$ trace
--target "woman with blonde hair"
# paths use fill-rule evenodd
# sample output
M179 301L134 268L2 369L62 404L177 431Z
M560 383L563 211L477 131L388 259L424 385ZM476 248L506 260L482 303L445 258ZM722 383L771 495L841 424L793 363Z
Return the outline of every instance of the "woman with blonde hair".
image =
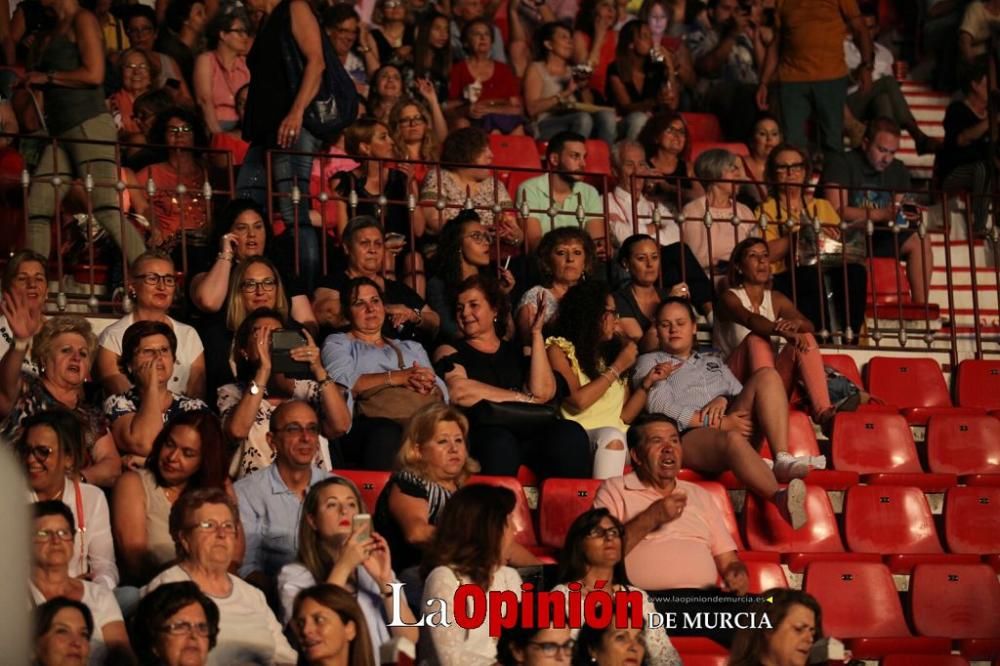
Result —
M373 651L377 654L380 646L392 637L404 637L416 643L418 632L412 627L387 628L387 624L393 613L392 583L397 582L391 566L391 554L383 537L369 529L361 530L353 526L353 517L367 512L356 487L350 480L340 477L330 477L313 485L306 496L300 518L298 534L298 561L284 566L278 576L278 585L283 621L292 621L294 601L301 592L320 583L332 584L354 595L365 618ZM404 599L399 616L408 624L414 624L413 615Z
M433 162L437 161L441 144L447 135L447 125L439 105L431 110L426 103L411 97L404 97L396 103L390 111L388 121L391 137L396 149L397 156L403 159ZM422 183L430 168L425 164L417 164L411 165L399 164L400 168L411 167L414 182Z

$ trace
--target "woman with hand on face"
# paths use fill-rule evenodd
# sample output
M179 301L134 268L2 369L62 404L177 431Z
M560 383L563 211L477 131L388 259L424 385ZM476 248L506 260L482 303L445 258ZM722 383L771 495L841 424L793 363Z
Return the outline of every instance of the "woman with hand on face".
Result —
M214 602L199 590L194 582L176 582L162 585L144 597L140 603L132 621L132 632L141 664L156 666L205 666L208 661L208 654L215 646L219 630L219 611Z
M341 477L331 477L312 486L305 498L299 525L299 561L284 566L277 578L284 622L292 621L294 601L303 590L324 582L335 585L355 597L365 618L373 653L378 654L381 645L394 637L404 637L415 643L418 638L418 631L412 627L387 628L387 623L393 616L393 598L391 584L397 582L392 567L392 557L385 539L367 527L363 535L351 524L354 516L365 512L365 507L353 483ZM414 624L414 616L401 594L400 618L407 624Z
M160 321L140 321L133 324L125 331L122 341L122 354L119 361L120 368L134 384L132 388L107 398L104 406L118 449L131 456L130 466L139 466L151 452L153 443L167 421L182 412L206 410L207 406L202 400L175 393L169 387L176 360L177 338L170 326Z
M573 36L573 60L576 65L590 66L589 85L587 89L592 97L586 101L604 103L608 66L614 61L618 38L618 34L614 27L616 15L614 0L584 0L576 17Z
M308 331L286 323L278 311L260 307L249 315L237 331L234 343L234 358L237 381L219 388L217 403L227 437L237 445L229 470L232 477L238 479L270 465L277 454L267 440L272 413L286 400L302 400L307 402L322 416L323 429L314 464L321 469L332 470L327 437L335 439L350 429L351 416L340 389L328 375L323 365L320 353ZM294 378L272 370L272 334L279 329L299 330L305 339L305 344L290 350L289 356L294 360L307 365L311 378Z
M761 592L760 597L769 600L757 610L767 616L772 629L740 630L735 637L729 661L730 666L805 666L810 663L810 652L815 642L823 637L822 610L817 600L806 592L781 587Z
M120 370L119 363L122 351L122 341L125 331L134 323L140 321L156 321L165 323L173 330L178 342L177 363L171 373L169 387L173 392L199 398L205 398L205 359L201 339L194 328L175 320L168 315L176 294L177 274L173 262L168 255L155 251L148 251L135 260L130 269L131 280L129 297L134 303L131 313L104 329L98 340L98 351L95 372L107 394L117 394L129 389L132 383Z
M125 659L124 663L132 663L131 649L121 612L113 592L105 586L76 577L71 576L69 567L74 555L74 541L77 530L73 514L63 502L56 500L46 500L33 504L32 564L29 586L30 601L36 606L54 598L62 597L81 602L89 608L93 617L94 629L90 639L90 658L92 663L117 663L115 659Z
M181 494L201 488L220 488L232 492L226 473L226 455L228 448L217 418L208 411L181 413L169 421L156 439L143 469L125 471L115 486L112 498L113 516L112 527L125 579L137 584L144 584L176 557L174 544L168 527L170 510Z
M298 642L304 648L300 663L309 666L373 666L378 663L369 643L363 636L369 632L362 610L352 596L341 588L326 584L321 584L303 591L296 599L294 604L292 626Z
M30 250L20 250L9 258L0 281L0 290L4 295L9 294L23 298L28 309L39 312L41 323L45 321L44 309L48 294L48 281L46 269L47 259ZM5 314L0 311L0 357L7 352L15 341ZM27 352L22 363L22 370L34 375L39 376L39 368L30 358L31 340L29 339Z
M35 607L34 616L33 666L70 666L76 664L83 666L89 663L90 649L90 642L94 632L94 622L92 613L84 603L59 596L45 602Z

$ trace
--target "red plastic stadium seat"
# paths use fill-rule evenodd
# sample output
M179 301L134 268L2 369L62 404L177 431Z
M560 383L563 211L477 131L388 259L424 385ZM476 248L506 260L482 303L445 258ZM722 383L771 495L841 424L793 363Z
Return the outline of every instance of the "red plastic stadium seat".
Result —
M919 488L895 486L855 486L847 491L844 511L845 535L848 547L852 552L875 553L887 556L887 563L894 574L908 574L916 564L928 562L956 562L975 563L977 556L945 554L940 543L929 504L923 492Z
M948 653L950 649L950 640L912 636L904 619L900 601L890 570L882 563L818 561L810 564L806 570L803 587L804 591L816 597L823 610L824 634L838 637L846 642L854 657L861 659L873 659L893 652Z
M558 549L563 546L568 528L577 517L591 508L597 490L601 483L599 479L567 479L549 478L544 481L541 487L540 507L539 516L540 540L543 545Z
M681 655L684 666L726 666L729 660L728 655L710 654L702 654L696 653L694 654L683 654Z
M688 129L688 143L719 142L723 141L723 136L718 118L714 113L701 113L685 112L681 115Z
M893 654L885 656L881 661L881 666L969 666L969 661L960 655L944 654L936 654L932 655L922 654Z
M956 391L956 399L959 406L992 410L1000 409L1000 361L967 359L959 364L955 381Z
M722 514L727 529L740 550L743 550L743 542L740 536L736 516L725 487L718 482L701 480L694 482L711 496L716 506Z
M356 485L369 512L374 512L377 500L390 476L390 472L386 471L342 470L334 470L333 473L351 480Z
M919 634L926 636L939 636L959 640L961 653L969 659L989 659L1000 655L1000 584L994 571L986 564L922 564L915 567L910 584L911 612L914 626Z
M918 487L925 491L941 491L956 484L958 478L950 474L923 474L913 438L906 420L898 414L863 412L859 413L841 413L836 416L833 437L833 464L836 469L854 471L865 476L864 482L885 485L908 485Z
M929 420L926 435L929 467L933 472L952 473L962 476L977 474L1000 474L1000 420L990 416L977 416L935 415Z
M984 487L956 487L948 490L944 507L944 524L945 538L948 548L952 552L984 555L1000 553L1000 488Z
M757 594L766 590L780 587L785 588L789 587L788 582L783 570L779 564L771 562L751 561L744 561L748 570L749 582L749 590L751 594Z
M938 413L950 414L963 413L983 413L979 410L953 407L941 368L937 361L927 358L907 358L876 356L869 361L866 367L867 388L871 394L900 409L909 423L924 424L931 415Z
M586 142L586 171L595 174L602 174L610 177L612 173L611 166L610 148L606 142L595 139L588 139ZM611 186L610 180L603 179L596 175L587 177L588 182L602 192Z
M835 369L860 387L864 386L858 367L853 357L847 354L826 354L822 354L823 363L830 366Z
M690 141L690 159L692 164L695 162L700 154L708 150L717 148L727 150L736 155L745 156L749 156L749 151L746 145L742 143L731 143L716 141L704 141L698 142Z
M816 438L812 423L808 415L804 412L792 409L789 413L788 449L790 454L796 456L817 456L821 454ZM844 490L858 483L859 477L857 473L849 471L827 469L825 470L812 470L804 480L807 484L816 485L827 490ZM773 453L770 448L769 442L765 438L761 451L762 457L773 459Z
M494 155L493 165L497 167L523 167L538 170L541 164L541 159L534 140L527 136L490 134L490 147ZM538 174L525 171L510 171L507 180L507 189L512 199L516 200L517 187L524 181Z
M468 480L467 485L482 484L508 488L516 494L516 505L513 513L515 529L515 540L540 557L543 561L554 562L553 550L540 545L536 537L530 509L521 484L515 477L476 475Z
M899 303L909 303L911 299L910 285L902 265L893 258L873 258L871 266L872 275L868 282L868 303L876 303L880 308L880 317L891 317L895 313L895 309L880 307ZM874 281L874 294L872 285Z

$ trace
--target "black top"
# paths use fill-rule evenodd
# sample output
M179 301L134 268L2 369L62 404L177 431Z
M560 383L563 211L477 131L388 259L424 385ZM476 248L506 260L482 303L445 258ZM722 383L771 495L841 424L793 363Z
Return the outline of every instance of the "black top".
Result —
M275 146L277 142L277 129L293 104L295 93L290 88L290 84L281 55L282 51L282 36L291 32L290 0L282 0L267 18L259 31L247 56L247 66L251 74L244 120L242 124L242 137L252 144Z
M396 50L390 43L381 30L376 28L371 30L371 34L375 41L379 57L379 62L383 65L388 65L400 66L408 61L396 56ZM404 29L402 43L402 47L408 46L412 48L415 43L415 27L411 24L407 24Z
M386 541L392 555L392 566L397 573L420 564L424 553L406 540L402 530L389 508L389 497L393 487L397 487L404 495L428 501L428 523L436 526L441 512L452 493L441 486L405 470L393 473L377 499L373 520L375 529Z
M964 101L958 100L951 103L947 108L943 124L945 131L945 135L942 148L937 154L935 165L935 175L940 178L945 178L956 168L963 165L987 160L989 156L989 132L985 132L978 140L964 147L958 147L957 142L959 134L983 120L977 116Z
M635 319L643 332L646 332L653 322L644 315L635 297L630 284L626 284L617 290L612 295L615 302L617 313L620 318L631 318ZM657 286L656 291L661 302L669 296L668 292L658 287Z
M353 187L359 199L357 210L350 216L370 215L379 221L383 222L377 203L373 201L365 201L365 199L373 199L379 196L377 181L371 183L371 190L367 188L368 183L364 182L352 172L343 172L337 175L338 181L334 188L338 196L346 199ZM409 245L410 234L409 211L404 203L388 203L384 212L385 216L383 227L385 233L395 233L404 234ZM407 198L407 175L398 169L389 169L384 182L383 193L389 202L405 202Z
M158 35L154 45L154 50L174 58L189 89L194 91L193 78L193 72L195 61L195 53L181 40L177 34L167 28L163 27Z
M442 377L453 369L455 365L461 365L465 370L468 378L495 387L513 391L522 391L529 372L529 358L524 356L520 344L512 341L502 340L497 351L491 355L475 349L462 339L453 343L457 352L439 360L435 365L436 372Z
M616 60L609 64L606 71L606 87L605 96L607 100L615 104L620 113L624 113L623 109L617 105L617 101L612 93L610 84L612 77L619 79L623 84L629 97L629 104L657 98L664 83L664 77L665 69L663 64L653 63L647 60L644 67L644 78L642 90L637 89L631 77L623 77L619 70L619 62Z
M673 210L682 202L678 199L677 188L674 184L679 181L682 190L692 188L692 183L688 166L684 159L678 158L676 166L673 172L669 174L663 174L663 179L651 181L653 190L648 194L650 198L669 207Z
M384 279L385 286L383 297L386 305L404 305L412 309L422 309L425 304L424 299L416 292L405 284L389 279ZM420 336L416 325L412 323L405 324L402 329L396 330L392 325L390 319L387 315L382 330L383 337L401 340L419 340ZM317 288L327 288L339 292L343 285L350 279L345 272L337 272L320 278ZM341 304L341 308L346 308L347 304Z

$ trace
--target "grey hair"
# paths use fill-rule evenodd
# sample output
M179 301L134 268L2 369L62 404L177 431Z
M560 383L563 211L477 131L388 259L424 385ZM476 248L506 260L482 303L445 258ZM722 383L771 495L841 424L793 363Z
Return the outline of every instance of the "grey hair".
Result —
M695 163L694 169L697 178L702 181L709 181L718 180L722 178L724 170L736 163L738 157L733 153L725 149L719 148L715 148L707 150L699 155Z
M623 159L622 155L627 148L635 148L641 151L645 158L645 150L642 144L636 140L628 139L623 139L614 144L611 153L612 166L614 173L619 174L621 173Z

